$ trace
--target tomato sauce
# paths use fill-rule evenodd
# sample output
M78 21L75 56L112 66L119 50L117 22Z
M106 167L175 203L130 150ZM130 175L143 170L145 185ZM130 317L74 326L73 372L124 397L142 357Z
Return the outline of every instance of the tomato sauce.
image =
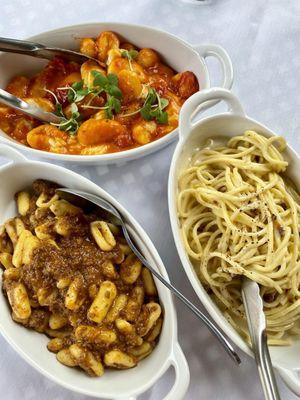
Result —
M62 118L62 124L55 125L44 124L5 106L0 106L0 129L16 140L29 147L54 153L91 155L123 151L146 144L164 136L178 127L178 118L180 109L186 99L199 90L199 84L195 75L190 70L178 73L162 62L158 53L151 49L139 49L130 43L121 43L118 35L112 32L102 32L96 39L88 38L82 39L80 49L82 53L99 60L99 64L95 61L87 61L81 65L58 58L54 58L34 77L16 76L8 84L6 90L16 96L49 112L57 112ZM110 77L114 83L95 85L95 72L105 78Z

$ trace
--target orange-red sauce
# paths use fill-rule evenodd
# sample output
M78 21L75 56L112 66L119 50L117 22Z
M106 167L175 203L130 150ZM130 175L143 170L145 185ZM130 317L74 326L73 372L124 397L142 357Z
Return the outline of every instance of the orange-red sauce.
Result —
M70 103L68 99L69 87L76 82L83 81L84 87L93 87L92 71L96 70L105 76L112 73L118 77L118 85L122 94L120 111L114 111L110 120L104 108L108 99L107 93L103 92L96 96L88 95L76 104L81 117L78 123L78 129L71 133L63 131L62 127L44 124L6 106L0 106L0 128L14 139L30 147L46 151L64 154L100 154L120 151L140 146L156 140L174 130L178 124L178 115L181 107L186 99L200 89L197 79L193 73L189 71L177 73L170 67L163 63L158 53L151 49L138 49L131 43L121 43L120 38L113 32L102 32L97 39L86 38L81 41L80 51L100 61L101 65L94 62L88 61L80 65L57 58L49 62L46 67L33 77L17 76L12 79L7 86L7 91L50 112L54 112L58 101L67 119L70 117ZM139 111L145 103L150 88L154 88L160 98L168 99L168 105L162 110L168 114L167 121L160 123L154 118L149 121L144 119ZM134 57L130 60L124 56L124 50L128 51L135 50Z

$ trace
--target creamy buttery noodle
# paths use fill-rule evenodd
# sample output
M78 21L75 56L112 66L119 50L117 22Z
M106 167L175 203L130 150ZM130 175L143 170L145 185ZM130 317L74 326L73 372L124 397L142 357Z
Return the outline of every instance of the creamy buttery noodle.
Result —
M245 315L241 295L241 277L245 276L259 283L267 322L269 343L275 345L287 344L291 334L300 335L300 300L299 281L300 277L299 242L299 217L300 213L299 196L283 174L288 165L281 154L287 144L282 137L267 138L253 131L247 131L242 135L231 138L225 145L218 147L211 146L196 152L187 168L183 170L179 180L178 210L185 247L196 269L200 280L208 292L218 304L231 324L242 334L248 336Z

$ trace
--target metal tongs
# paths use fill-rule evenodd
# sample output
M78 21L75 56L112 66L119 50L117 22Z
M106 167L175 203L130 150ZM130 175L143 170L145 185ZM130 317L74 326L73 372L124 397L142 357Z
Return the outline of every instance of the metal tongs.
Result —
M77 62L81 64L86 61L91 60L105 67L105 65L98 60L75 51L48 46L33 42L0 37L0 51L28 55L34 57L50 60L57 56L61 57L69 61ZM40 108L32 105L9 93L2 89L0 89L0 102L44 122L61 123L61 118L54 114L55 113L46 112Z
M103 67L107 67L103 63L98 60L78 52L72 50L57 48L59 47L48 46L34 42L0 37L0 51L14 53L22 54L44 59L50 60L57 56L65 59L69 61L73 61L81 64L86 61L91 60L97 63Z
M263 309L263 303L260 295L259 288L257 283L245 277L244 276L242 286L242 296L247 318L250 335L251 336L252 346L256 361L262 386L266 400L280 400L280 397L268 348L267 342L266 325L266 321Z

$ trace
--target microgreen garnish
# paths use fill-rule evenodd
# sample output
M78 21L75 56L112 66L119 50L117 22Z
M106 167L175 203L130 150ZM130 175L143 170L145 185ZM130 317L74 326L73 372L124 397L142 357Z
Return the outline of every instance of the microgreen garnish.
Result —
M70 103L75 102L75 103L78 102L82 101L87 95L91 93L91 91L89 88L85 87L84 88L84 84L83 80L71 84L73 85L67 89L69 89L68 96L68 100Z
M68 119L64 113L63 108L61 103L59 103L57 96L51 90L45 89L43 89L52 95L56 101L54 114L62 118L60 123L54 123L50 122L51 125L56 126L60 129L60 130L65 131L72 135L76 134L77 130L78 130L81 117L80 113L79 113L77 105L74 102L70 104L70 109L71 115ZM69 87L65 88L63 89L69 89Z
M91 73L94 78L93 83L94 90L99 94L102 92L105 92L110 95L117 98L117 99L121 99L122 97L122 93L118 86L118 79L117 75L113 74L109 74L106 76L95 70L94 69Z
M169 104L169 101L166 99L161 97L158 93L154 88L150 87L148 90L148 94L142 107L130 113L119 115L122 117L127 117L135 115L140 113L142 117L146 120L151 120L156 119L156 123L164 124L168 123L168 116L167 112L163 111Z
M73 102L70 106L71 115L68 119L63 112L62 107L60 103L57 103L56 106L55 114L61 117L63 120L59 123L51 123L52 125L57 126L60 130L65 131L72 135L76 134L77 131L79 127L79 124L81 117L80 113L79 113L77 105Z
M122 51L121 52L121 56L124 58L128 59L130 69L133 71L132 63L131 62L137 57L138 53L138 51L134 50L124 50Z
M136 58L138 54L138 51L136 50L125 50L121 51L121 56L128 59L128 60L132 60Z
M54 97L56 104L60 103L59 102L59 101L56 95L55 94L55 93L48 89L44 88L45 91L49 93Z
M138 109L132 112L123 114L120 114L120 117L129 117L137 114L140 113L141 109L141 108Z
M118 79L117 75L113 74L104 75L98 71L94 70L91 73L93 77L93 83L91 87L85 86L83 80L74 83L70 86L57 88L57 90L68 90L67 95L68 102L70 103L69 107L70 115L69 119L65 114L63 107L55 93L47 89L44 90L48 92L54 97L56 103L55 108L55 114L61 117L61 123L50 123L69 134L76 134L80 124L82 117L78 109L77 103L85 99L88 95L93 94L87 104L81 104L80 107L85 108L89 108L99 110L105 110L107 118L113 119L114 114L120 113L121 109L121 105L122 93L118 85ZM140 113L145 120L151 120L155 119L158 124L166 124L168 121L168 114L163 110L168 106L169 102L167 99L160 97L159 93L153 88L149 87L147 96L142 107L128 114L120 115L124 117ZM103 107L91 105L94 98L102 93L106 93L106 102ZM138 52L134 50L123 50L121 56L128 59L131 68L131 61L137 56Z
M112 119L113 117L113 113L119 113L121 108L121 105L120 100L112 96L108 96L108 99L106 105L107 105L106 114L108 118Z
M167 112L163 111L169 104L169 102L167 99L160 97L157 91L153 88L149 88L148 94L143 106L140 111L142 116L146 120L151 120L156 119L157 123L164 124L168 123L168 116Z
M94 77L93 84L94 89L97 95L104 91L107 95L107 101L104 108L106 112L107 117L111 119L114 113L119 113L121 108L121 103L122 93L118 85L118 79L117 75L113 74L109 74L105 77L104 75L99 72L94 70L91 75Z
M54 114L55 114L60 117L65 118L65 116L63 112L62 105L57 101L55 108Z
M89 95L93 94L88 104L82 104L81 107L102 110L106 111L107 118L113 118L114 113L120 113L121 105L120 99L122 98L122 93L118 86L118 77L113 74L109 74L106 76L97 71L92 71L93 81L93 87L85 87L83 80L74 83L70 86L57 88L57 90L68 90L67 97L70 104L70 110L71 116L67 118L63 110L62 104L60 104L56 95L52 91L45 89L47 92L51 93L54 98L56 103L55 110L55 114L61 117L61 123L52 123L52 125L56 126L61 130L65 131L71 134L75 134L79 128L81 117L76 103L79 103ZM103 92L105 92L107 96L107 100L105 106L101 107L90 105L90 104L95 97Z

